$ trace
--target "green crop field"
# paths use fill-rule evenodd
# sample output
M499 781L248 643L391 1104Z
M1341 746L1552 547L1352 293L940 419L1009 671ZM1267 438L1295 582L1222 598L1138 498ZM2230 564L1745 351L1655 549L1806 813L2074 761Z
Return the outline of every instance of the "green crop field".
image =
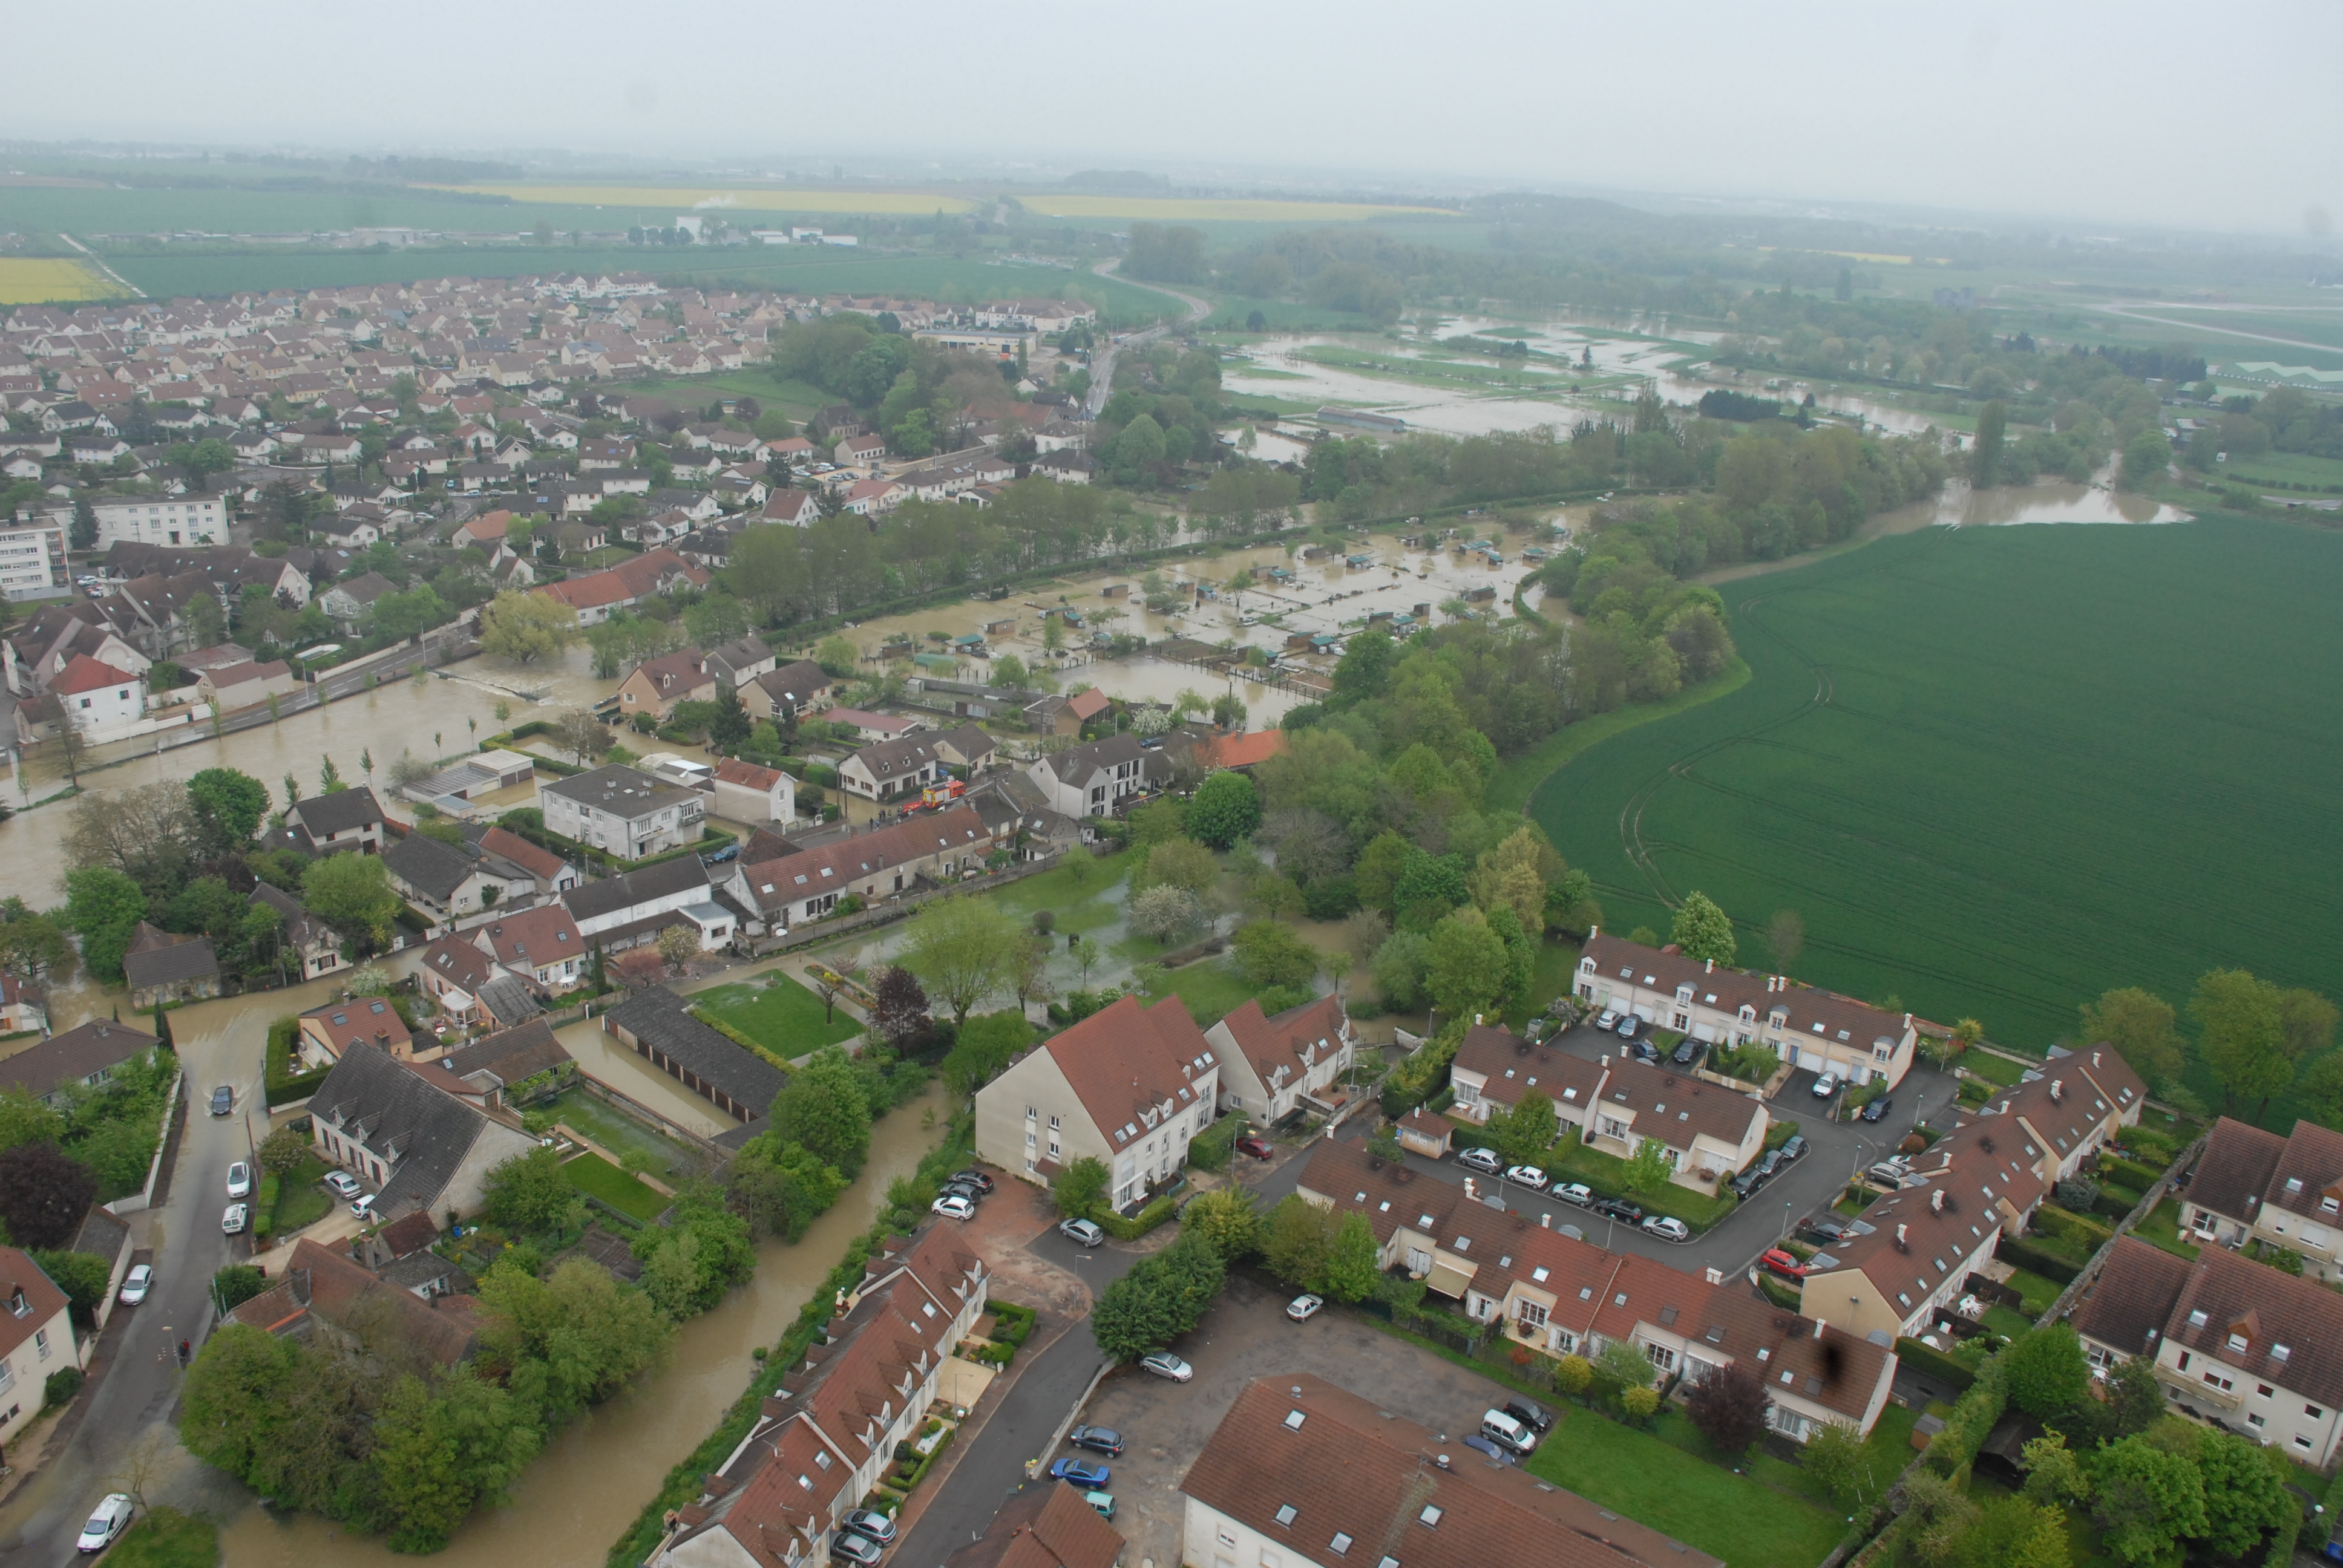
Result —
M2343 683L2343 535L2217 515L2173 528L2031 527L1923 531L1723 588L1752 678L1723 697L1627 731L1575 756L1534 790L1528 808L1569 859L1593 872L1613 930L1668 926L1668 902L1696 888L1717 899L1740 924L1744 963L1766 964L1759 934L1774 910L1796 910L1809 930L1798 978L1948 1021L1974 1015L1995 1039L2038 1052L2073 1027L2077 1004L2115 985L2143 984L2178 1003L2207 968L2240 965L2278 983L2335 990L2343 970L2343 926L2333 918L2331 869L2343 835L2333 803L2343 759L2334 694Z

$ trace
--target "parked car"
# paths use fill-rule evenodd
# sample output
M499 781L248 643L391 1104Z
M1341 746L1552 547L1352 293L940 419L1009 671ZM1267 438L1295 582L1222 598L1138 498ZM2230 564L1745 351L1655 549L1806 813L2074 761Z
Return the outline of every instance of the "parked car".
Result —
M1099 1490L1088 1490L1083 1493L1083 1501L1104 1519L1112 1520L1116 1515L1116 1503L1111 1493Z
M1237 1151L1258 1160L1267 1161L1274 1158L1274 1147L1265 1140L1256 1135L1248 1134L1236 1138L1234 1145Z
M1728 1183L1729 1189L1737 1199L1747 1200L1765 1182L1766 1175L1755 1162L1737 1174Z
M1628 1052L1637 1060L1650 1065L1658 1065L1661 1060L1660 1054L1655 1047L1647 1040L1635 1040L1629 1042Z
M1694 1063L1701 1054L1701 1042L1691 1037L1687 1037L1677 1045L1672 1055L1672 1059L1678 1066L1688 1066Z
M1485 1412L1480 1426L1480 1435L1517 1456L1526 1456L1534 1451L1537 1439L1533 1430L1503 1411L1492 1409Z
M117 1296L122 1305L136 1306L141 1303L151 1287L154 1273L150 1265L139 1264L132 1267L126 1278Z
M213 1091L210 1101L210 1114L216 1116L225 1116L232 1113L234 1107L234 1095L232 1088L226 1085L218 1085Z
M949 1182L966 1184L975 1188L981 1192L989 1194L994 1190L994 1181L989 1174L978 1169L970 1168L953 1172L948 1179Z
M1505 1413L1539 1433L1548 1432L1555 1422L1552 1412L1529 1397L1518 1394L1508 1398L1502 1408Z
M739 852L739 846L736 843L722 848L709 855L702 857L703 864L715 864L726 862L736 859Z
M972 1218L977 1211L972 1199L958 1194L947 1194L937 1199L930 1205L931 1212L948 1218L963 1221Z
M1322 1298L1314 1294L1303 1294L1294 1299L1285 1311L1289 1318L1298 1322L1306 1321L1321 1311L1324 1303Z
M1611 1197L1597 1197L1590 1206L1594 1213L1640 1225L1645 1214L1640 1206L1628 1200Z
M1866 1179L1880 1186L1891 1189L1899 1189L1908 1172L1908 1167L1902 1161L1878 1161L1865 1171Z
M1092 1425L1077 1425L1069 1432L1068 1441L1073 1445L1113 1456L1120 1456L1124 1445L1120 1433L1114 1429Z
M252 1186L248 1163L239 1161L232 1163L228 1170L226 1180L227 1195L232 1199L249 1198Z
M1815 1098L1826 1101L1835 1094L1840 1086L1840 1081L1835 1073L1825 1072L1816 1079L1812 1091Z
M1769 1150L1762 1153L1754 1166L1765 1179L1769 1180L1779 1171L1783 1163L1778 1150Z
M1111 1482L1111 1472L1108 1466L1069 1457L1060 1459L1051 1465L1048 1474L1053 1479L1067 1481L1086 1488L1103 1488Z
M1893 1106L1893 1096L1883 1094L1865 1104L1862 1108L1860 1114L1863 1121L1875 1123L1880 1121Z
M1502 1168L1503 1161L1494 1151L1483 1147L1473 1147L1460 1151L1454 1160L1463 1168L1493 1175Z
M77 1551L83 1553L95 1553L105 1551L127 1528L135 1511L134 1500L126 1493L116 1493L106 1496L85 1523L77 1541Z
M1672 1216L1652 1215L1641 1221L1641 1229L1658 1239L1678 1242L1689 1240L1691 1233L1684 1222Z
M1507 1464L1517 1465L1520 1462L1514 1454L1488 1439L1476 1432L1466 1435L1463 1441L1465 1446L1486 1455L1493 1460Z
M1808 1219L1801 1226L1801 1234L1821 1245L1827 1246L1841 1241L1852 1233L1852 1228L1845 1221L1828 1215L1819 1215Z
M1810 1146L1801 1134L1793 1134L1776 1151L1782 1163L1791 1163L1803 1157Z
M893 1542L896 1533L896 1523L890 1516L874 1510L857 1508L848 1512L841 1521L841 1526L881 1545Z
M830 1550L831 1557L856 1564L860 1568L872 1568L882 1557L882 1549L879 1543L858 1533L846 1530L833 1532Z
M1619 1013L1614 1010L1604 1010L1594 1023L1596 1028L1606 1032L1614 1029L1619 1020Z
M1629 1013L1623 1016L1614 1030L1623 1039L1634 1039L1641 1030L1643 1020L1636 1015Z
M1794 1255L1779 1248L1767 1249L1761 1256L1760 1264L1769 1271L1793 1281L1803 1281L1806 1273L1806 1266Z
M349 1204L349 1211L353 1216L364 1221L371 1221L373 1218L372 1209L377 1198L375 1194L362 1194Z
M1544 1191L1548 1183L1548 1179L1541 1169L1527 1165L1509 1166L1504 1172L1504 1178L1508 1182L1534 1191Z
M248 1206L243 1202L230 1203L224 1211L222 1225L223 1232L229 1235L241 1234L246 1228L249 1217Z
M1101 1244L1107 1237L1101 1228L1087 1219L1071 1218L1061 1221L1057 1229L1061 1234L1087 1248L1094 1248Z
M1590 1188L1581 1183L1568 1183L1554 1186L1551 1195L1564 1201L1581 1207L1590 1206L1594 1201L1594 1196Z
M940 1196L956 1196L965 1199L972 1205L980 1202L983 1193L978 1189L970 1184L949 1181L940 1190Z
M1139 1363L1143 1370L1168 1380L1184 1383L1192 1380L1194 1371L1189 1362L1167 1351L1157 1351L1141 1357Z
M325 1182L338 1197L347 1200L355 1198L361 1190L357 1180L345 1171L336 1170L327 1173L323 1179Z

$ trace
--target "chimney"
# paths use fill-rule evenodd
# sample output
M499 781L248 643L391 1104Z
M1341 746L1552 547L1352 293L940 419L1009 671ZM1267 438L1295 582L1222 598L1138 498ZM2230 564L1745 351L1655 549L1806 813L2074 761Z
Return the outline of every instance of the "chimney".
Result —
M1708 960L1704 961L1704 973L1713 973L1715 967L1714 960Z
M1438 1467L1446 1471L1450 1466L1449 1455L1443 1452L1435 1455L1435 1462Z
M1942 1213L1944 1207L1945 1194L1942 1189L1937 1189L1931 1194L1931 1211L1936 1213Z
M1724 1283L1723 1271L1714 1266L1707 1266L1704 1271L1705 1281L1712 1285L1720 1285Z
M2063 1100L2063 1080L2055 1079L2051 1081L2050 1092L2051 1097L2056 1103Z
M1899 1248L1907 1246L1907 1227L1906 1223L1899 1222L1896 1227L1896 1241Z
M1542 1212L1540 1223L1542 1229L1551 1229L1551 1217L1550 1213Z
M1813 1338L1819 1342L1824 1336L1826 1325L1824 1320L1817 1318L1815 1322Z

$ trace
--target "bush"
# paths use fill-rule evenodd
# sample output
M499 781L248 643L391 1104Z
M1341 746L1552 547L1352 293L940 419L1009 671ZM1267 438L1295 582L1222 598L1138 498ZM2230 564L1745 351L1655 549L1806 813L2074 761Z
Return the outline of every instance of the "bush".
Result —
M1949 1477L1967 1465L2002 1415L2006 1402L2006 1350L1984 1362L1973 1383L1956 1403L1943 1428L1930 1443L1922 1462L1937 1475Z
M49 1374L44 1382L45 1409L57 1408L70 1402L83 1385L84 1374L77 1367L65 1367Z
M2099 1195L2099 1185L2088 1177L2077 1176L2055 1182L2054 1191L2057 1203L2071 1211L2087 1211L2096 1207Z
M1173 1197L1167 1193L1146 1204L1134 1215L1128 1217L1108 1211L1095 1216L1098 1223L1110 1234L1121 1240L1138 1240L1173 1217L1177 1205Z
M2028 1238L2009 1236L2006 1232L1996 1247L1996 1258L2016 1267L2043 1276L2062 1286L2072 1283L2080 1272L2080 1264L2039 1245Z
M1225 1169L1232 1157L1233 1140L1236 1134L1237 1119L1232 1116L1222 1118L1191 1141L1188 1156L1190 1164L1200 1171L1217 1171Z
M2114 1155L2102 1155L2097 1168L2102 1178L2144 1192L2162 1178L2162 1170ZM2127 1139L2134 1134L2127 1132ZM2168 1155L2165 1163L2170 1163Z
M1946 1383L1956 1396L1968 1390L1978 1376L1975 1370L1914 1338L1901 1337L1896 1341L1895 1348L1901 1365Z

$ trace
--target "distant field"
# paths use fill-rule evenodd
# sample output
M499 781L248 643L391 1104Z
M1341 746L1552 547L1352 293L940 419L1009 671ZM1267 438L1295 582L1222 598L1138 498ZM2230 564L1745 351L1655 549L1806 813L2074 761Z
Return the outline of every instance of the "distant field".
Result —
M2222 468L2221 478L2243 485L2265 484L2310 485L2328 489L2343 489L2343 460L2294 453L2268 452L2251 457L2235 458Z
M1766 962L1758 934L1774 910L1796 910L1810 933L1796 975L1877 1002L1890 997L1939 1021L1976 1016L1995 1039L2037 1051L2074 1028L2077 1004L2112 987L2138 983L2179 1002L2203 970L2227 965L2331 991L2343 970L2343 929L2332 918L2331 867L2343 841L2332 799L2343 756L2331 694L2343 680L2343 629L2331 612L2343 583L2343 535L2288 525L2221 517L2165 528L2028 527L1936 530L1889 538L1815 565L1724 586L1735 636L1754 675L1745 687L1585 749L1533 791L1528 809L1571 862L1592 871L1614 930L1667 926L1667 902L1698 888L1740 922L1743 961Z
M1239 199L1128 197L1064 194L1019 194L1019 199L1030 214L1055 217L1121 217L1156 222L1210 221L1251 221L1277 223L1353 222L1389 216L1413 215L1446 216L1447 209L1405 206Z
M971 210L979 204L965 198L911 192L860 191L850 189L775 189L509 183L418 187L450 190L461 195L505 196L517 203L584 206L667 208L676 212L742 210L784 212L896 215L957 214Z
M107 298L119 296L124 292L93 266L74 258L5 257L0 259L0 306Z

